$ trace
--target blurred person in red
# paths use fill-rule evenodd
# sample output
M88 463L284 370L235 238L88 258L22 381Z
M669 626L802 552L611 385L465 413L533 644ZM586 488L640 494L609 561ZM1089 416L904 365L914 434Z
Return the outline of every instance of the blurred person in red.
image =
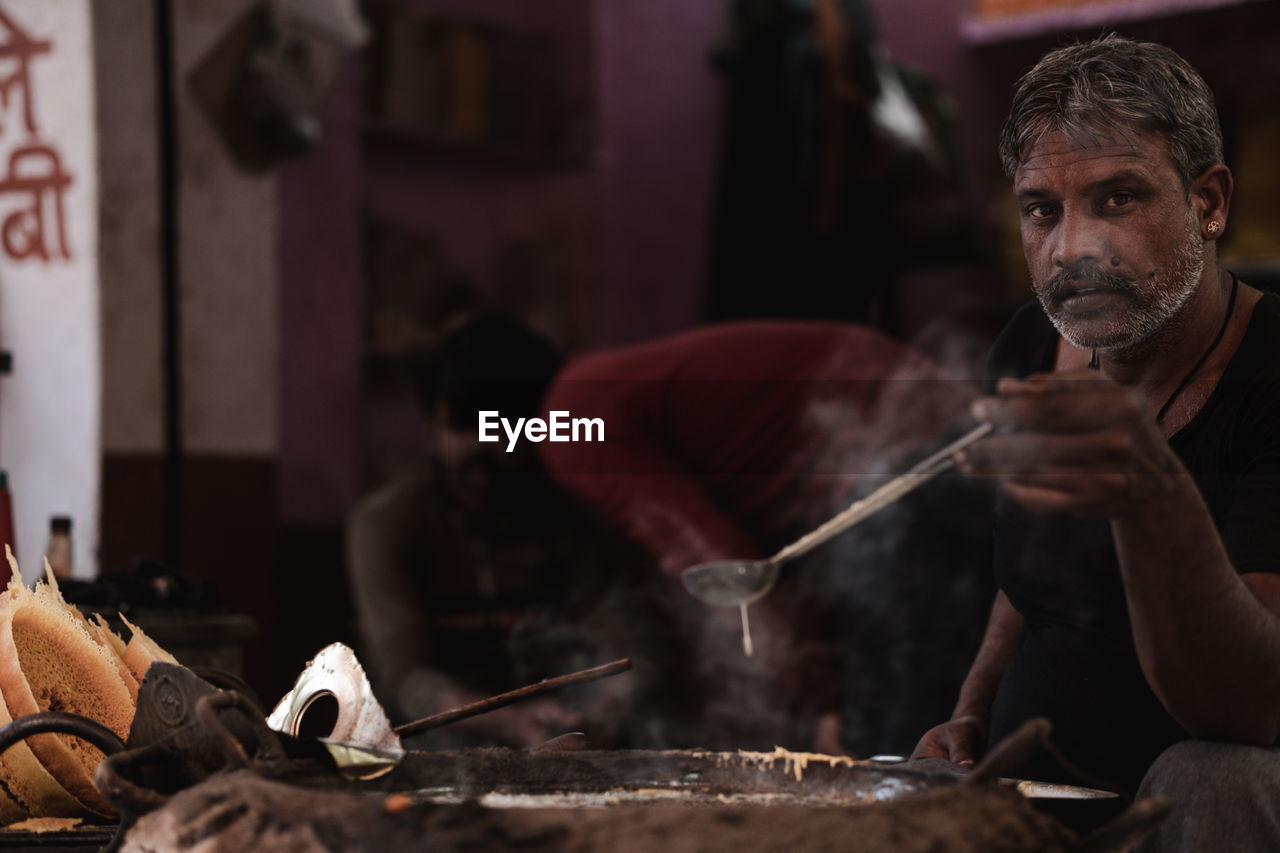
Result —
M646 548L673 582L690 566L711 560L764 558L797 538L931 449L949 429L957 429L977 389L918 352L870 328L844 323L810 321L757 321L709 326L630 346L588 354L569 361L550 388L542 409L603 421L604 441L546 442L537 445L552 475ZM948 477L782 570L778 586L749 611L757 662L801 724L807 748L836 753L909 749L919 729L911 727L939 706L938 685L958 683L960 654L976 645L982 616L965 619L963 602L982 600L987 526L966 513L963 491L974 487ZM714 630L734 637L739 612L719 608ZM939 639L937 653L928 661L929 634ZM936 678L940 665L951 673Z

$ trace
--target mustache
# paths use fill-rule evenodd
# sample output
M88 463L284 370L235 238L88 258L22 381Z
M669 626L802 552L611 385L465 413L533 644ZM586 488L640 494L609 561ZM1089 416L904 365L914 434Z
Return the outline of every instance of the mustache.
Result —
M1083 286L1096 285L1105 289L1127 294L1134 294L1139 289L1133 279L1100 266L1092 264L1080 264L1057 271L1046 283L1045 296L1052 300L1060 298L1063 290L1070 284L1072 290L1078 290Z

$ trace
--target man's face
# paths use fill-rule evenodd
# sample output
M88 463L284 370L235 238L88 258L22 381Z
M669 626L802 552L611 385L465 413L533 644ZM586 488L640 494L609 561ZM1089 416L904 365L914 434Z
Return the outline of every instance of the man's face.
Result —
M1162 139L1150 135L1084 145L1061 132L1048 133L1035 144L1015 175L1014 188L1019 210L1023 246L1036 295L1060 334L1073 344L1087 348L1128 348L1146 341L1178 314L1197 289L1204 266L1204 250L1195 212Z
M477 427L457 427L449 424L447 415L441 414L436 432L436 451L443 464L447 483L454 498L466 509L473 512L488 511L499 513L516 510L530 501L530 491L543 481L537 463L537 456L529 441L518 442L513 452L506 452L506 438L497 442L480 442Z

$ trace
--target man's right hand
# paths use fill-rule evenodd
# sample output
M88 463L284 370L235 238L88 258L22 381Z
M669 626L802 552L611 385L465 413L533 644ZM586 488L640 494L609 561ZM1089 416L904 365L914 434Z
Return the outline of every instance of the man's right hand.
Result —
M975 762L985 751L988 726L976 716L963 716L933 727L924 734L911 754L910 759L939 758L949 760L962 767L972 768Z

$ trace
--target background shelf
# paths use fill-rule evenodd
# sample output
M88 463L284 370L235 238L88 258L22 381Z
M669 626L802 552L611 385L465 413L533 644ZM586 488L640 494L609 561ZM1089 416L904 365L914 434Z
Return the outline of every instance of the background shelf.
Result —
M962 41L971 45L982 45L1026 39L1062 32L1084 30L1181 15L1268 1L1264 0L1127 0L1113 0L1113 2L1089 2L1057 8L1011 13L1006 15L972 14L961 16L959 30Z

